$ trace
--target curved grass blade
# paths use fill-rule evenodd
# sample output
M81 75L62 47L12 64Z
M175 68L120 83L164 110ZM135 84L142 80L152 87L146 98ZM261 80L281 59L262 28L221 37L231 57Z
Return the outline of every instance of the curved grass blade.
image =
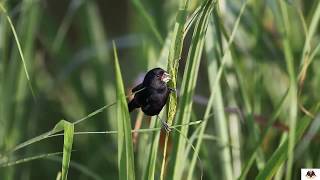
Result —
M62 120L58 122L53 129L36 137L33 138L18 145L11 151L8 153L11 153L20 149L27 146L42 140L47 138L54 134L59 132L63 130L64 128L64 124L68 121Z
M204 117L204 121L200 131L199 136L196 147L196 152L199 152L202 142L205 131L212 107L213 107L216 96L217 89L224 69L224 66L226 62L228 53L230 52L231 45L233 42L236 33L239 26L240 21L245 9L248 2L249 1L245 1L242 6L236 21L230 37L228 43L227 49L223 51L224 53L222 57L221 64L217 72L214 80L212 83L211 93L207 106ZM193 156L190 167L188 177L188 179L191 179L195 166L197 158ZM231 164L225 163L224 162L224 167L225 173L230 173L228 177L228 179L232 179L232 168ZM227 156L229 156L227 152L224 152L223 155L225 159L231 159ZM230 143L226 142L226 138L223 138L225 143L229 144ZM223 148L227 148L229 147L225 147Z
M19 54L21 58L24 70L28 83L28 85L34 99L35 99L35 95L34 90L32 86L31 82L27 68L26 63L24 57L24 56L20 43L16 32L13 24L10 17L9 16L6 10L0 1L0 10L4 13L9 24L11 29L14 36L14 38L18 48Z
M113 48L114 52L115 64L114 69L115 67L116 87L117 100L116 109L116 115L118 123L118 157L119 179L121 180L134 180L135 178L134 164L133 147L131 133L131 126L129 113L126 100L124 89L123 82L117 55L115 43L113 41Z
M213 8L214 2L211 0L206 0L202 6L199 17L197 21L196 26L194 31L188 56L187 63L183 78L181 89L181 96L176 119L176 123L181 124L185 124L190 121L192 106L193 102L192 99L194 92L197 79L200 62L206 33L210 16ZM188 126L184 126L179 129L181 131L181 135L175 135L173 139L174 143L173 151L172 156L173 167L173 171L169 178L174 179L181 179L184 168L185 162L185 152L186 140L181 136L187 136Z
M64 130L64 140L63 153L62 172L62 180L66 180L67 178L68 169L71 155L73 139L74 131L74 124L66 121L64 120L60 120L55 126L52 130L29 140L25 142L20 144L17 146L11 151L8 153L12 153L22 148L47 138L53 135L54 134Z
M0 168L13 166L16 165L28 162L35 160L46 158L53 156L59 155L63 153L61 152L56 152L54 153L42 154L38 155L25 158L13 161L14 162L10 162L2 163L0 166Z
M169 86L173 88L174 89L176 89L177 82L177 78L179 63L179 61L181 57L183 42L184 36L184 26L186 22L187 10L189 6L190 2L190 0L181 0L180 3L179 12L177 13L176 20L174 28L172 35L172 39L169 51L167 70L173 79L169 82ZM177 106L177 95L174 93L170 93L168 105L168 115L167 122L169 126L172 125L174 119L176 114ZM166 159L168 140L168 134L166 134L164 147L163 154L163 159L161 168L160 179L163 180L164 178L164 173L165 169Z

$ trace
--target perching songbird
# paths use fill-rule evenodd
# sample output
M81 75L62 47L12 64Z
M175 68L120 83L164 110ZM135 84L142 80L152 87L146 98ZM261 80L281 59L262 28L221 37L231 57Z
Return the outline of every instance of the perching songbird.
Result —
M169 74L164 70L160 68L155 68L149 71L148 71L144 78L143 82L132 89L132 93L134 93L134 97L128 104L129 113L130 112L139 107L146 115L151 116L158 115L167 102L170 92L175 91L167 86L167 82L171 79ZM166 131L170 131L169 126L165 122L161 120L164 127Z

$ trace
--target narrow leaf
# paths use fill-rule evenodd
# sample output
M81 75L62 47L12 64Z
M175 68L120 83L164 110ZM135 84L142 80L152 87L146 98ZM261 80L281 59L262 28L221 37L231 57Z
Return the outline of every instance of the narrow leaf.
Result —
M129 113L126 100L122 77L118 60L115 43L113 42L114 55L115 61L115 66L116 88L116 95L117 99L116 110L116 118L118 122L118 157L119 179L121 180L131 180L135 179L134 162L133 149L131 133L131 126Z
M64 125L64 139L63 152L62 169L62 180L67 180L67 177L70 161L72 149L73 140L74 132L74 124L67 122L65 122Z

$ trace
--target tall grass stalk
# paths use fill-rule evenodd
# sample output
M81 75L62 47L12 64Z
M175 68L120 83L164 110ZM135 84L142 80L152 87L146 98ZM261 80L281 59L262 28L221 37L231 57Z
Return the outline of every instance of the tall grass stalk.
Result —
M134 158L133 151L133 147L131 133L131 126L129 113L127 105L121 73L119 64L118 59L115 43L113 41L113 45L115 64L116 89L117 95L117 102L116 106L117 110L118 132L118 161L119 175L119 179L124 180L126 179L131 180L135 180Z
M296 74L294 70L295 69L294 60L289 39L290 33L290 23L288 18L289 14L288 15L287 5L282 2L279 2L282 18L282 28L284 35L282 41L286 63L290 81L289 92L288 100L290 101L289 116L289 129L288 152L288 159L286 173L286 179L288 180L292 179L292 169L294 157L294 152L296 133L296 124L298 112L297 95L297 87Z
M200 62L208 25L209 19L214 6L214 2L210 0L203 2L200 12L199 18L197 20L193 34L191 44L189 51L181 87L181 96L179 102L178 111L176 119L176 123L181 124L185 124L190 122L192 107L192 98L194 94L195 87L198 75ZM173 165L172 174L170 174L169 179L181 179L185 166L187 159L185 159L185 152L186 140L181 136L187 136L188 127L183 127L180 129L181 135L176 133L173 138L174 146L172 155Z
M177 86L177 80L178 74L179 62L181 58L182 49L184 37L184 27L186 20L187 14L187 10L189 6L190 1L188 0L180 0L179 10L176 16L176 19L174 27L171 38L172 38L170 45L168 60L167 66L167 70L171 76L171 80L169 84L170 87L176 90ZM177 96L175 93L171 93L169 97L168 108L167 122L169 126L173 124L173 121L176 115L177 107ZM166 134L165 138L162 163L160 176L160 180L163 180L165 177L165 170L167 150L169 134Z

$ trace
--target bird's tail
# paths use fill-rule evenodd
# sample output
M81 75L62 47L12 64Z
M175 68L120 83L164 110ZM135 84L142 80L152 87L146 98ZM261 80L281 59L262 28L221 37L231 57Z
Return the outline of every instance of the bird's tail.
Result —
M130 111L131 113L134 109L139 107L139 105L133 100L135 99L131 100L128 104L129 113Z

